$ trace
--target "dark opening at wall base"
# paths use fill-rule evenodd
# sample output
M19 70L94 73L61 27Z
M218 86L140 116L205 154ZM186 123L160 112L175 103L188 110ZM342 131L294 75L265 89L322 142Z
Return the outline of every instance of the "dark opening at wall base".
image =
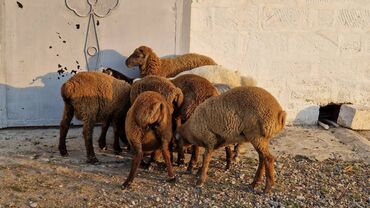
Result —
M318 120L322 122L327 123L324 121L329 120L334 122L338 122L337 121L339 114L340 108L342 104L330 103L329 104L325 106L321 106L319 110L319 116Z

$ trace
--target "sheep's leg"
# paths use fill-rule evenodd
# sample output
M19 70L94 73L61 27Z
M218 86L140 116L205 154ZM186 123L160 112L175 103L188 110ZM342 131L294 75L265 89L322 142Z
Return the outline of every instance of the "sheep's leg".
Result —
M113 122L114 139L113 147L114 151L115 154L119 154L123 151L122 150L119 143L119 137L120 133L119 135L120 128L124 128L120 125L119 121L115 120Z
M233 151L232 151L230 146L226 146L225 148L226 154L226 163L227 161L226 168L224 169L229 170L230 168L232 163L233 155Z
M253 181L250 185L253 190L258 184L260 184L262 181L262 179L265 172L265 170L264 157L261 151L257 150L259 157L259 164Z
M181 148L178 148L177 153L178 153L177 164L179 166L181 166L185 164L185 157L183 148L179 149Z
M207 177L207 173L209 165L209 163L211 159L213 151L213 149L206 149L203 158L203 164L201 170L201 174L199 180L197 182L197 186L202 186L204 183Z
M98 162L98 159L96 157L94 152L92 139L94 124L96 122L92 121L94 120L88 119L84 121L83 128L83 134L85 142L85 145L87 153L87 163L94 163Z
M135 175L136 177L137 170L143 157L142 145L139 143L133 143L134 156L132 160L131 169L128 177L124 183L123 182L122 188L128 188L131 184L133 182Z
M191 159L190 159L187 170L188 173L192 174L193 168L198 165L197 164L199 159L199 155L200 149L198 146L194 145L192 145Z
M102 149L106 149L106 136L108 129L110 125L110 121L109 120L102 122L101 134L98 141L99 145L100 148Z
M175 182L176 179L171 162L169 148L169 143L167 142L163 142L162 145L162 154L165 161L169 178L169 182Z
M234 161L238 161L239 151L240 151L239 148L240 145L239 144L235 144L234 147L234 151L233 152L234 154L232 160Z
M271 191L272 185L273 187L275 182L274 177L274 158L270 153L268 149L268 147L266 147L266 151L264 153L265 160L266 178L266 183L264 191L264 193L270 193Z
M62 156L67 156L68 154L66 147L66 138L68 131L70 127L70 123L74 115L74 110L72 106L66 103L65 102L63 117L60 124L60 131L59 146L58 148Z

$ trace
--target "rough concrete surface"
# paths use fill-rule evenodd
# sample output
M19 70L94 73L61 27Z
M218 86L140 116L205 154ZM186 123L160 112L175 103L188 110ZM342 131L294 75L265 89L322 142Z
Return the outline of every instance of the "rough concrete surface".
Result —
M130 190L121 190L120 186L130 171L131 155L125 151L120 156L112 155L112 131L107 134L109 149L105 151L99 150L97 143L100 128L95 128L94 139L95 150L100 163L93 165L85 163L85 151L81 128L71 128L67 138L67 148L71 154L67 157L60 157L57 147L59 130L54 128L44 129L10 129L0 130L0 207L146 207L150 206L165 207L177 207L181 206L204 207L242 206L247 207L344 207L369 206L368 191L370 165L370 133L366 131L358 132L343 128L332 128L327 131L317 127L298 127L288 126L283 132L271 141L270 150L277 158L275 164L277 181L272 194L262 195L260 187L253 192L247 186L252 180L257 164L257 154L249 145L245 145L244 152L229 171L225 171L225 153L220 149L211 162L208 179L203 189L195 188L195 175L185 174L185 168L174 166L179 180L174 184L166 182L167 176L164 166L160 164L150 171L141 168Z

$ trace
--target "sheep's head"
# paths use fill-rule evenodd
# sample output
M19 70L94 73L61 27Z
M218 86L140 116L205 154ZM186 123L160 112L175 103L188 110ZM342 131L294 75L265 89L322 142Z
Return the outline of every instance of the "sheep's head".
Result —
M146 46L140 46L139 48L135 49L135 51L126 59L126 63L127 67L132 68L136 66L143 67L141 66L146 66L146 64L150 54L153 53L152 49Z

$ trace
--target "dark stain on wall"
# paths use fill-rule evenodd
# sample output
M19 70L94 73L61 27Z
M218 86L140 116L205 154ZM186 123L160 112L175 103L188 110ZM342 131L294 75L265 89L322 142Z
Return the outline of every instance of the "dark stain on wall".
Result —
M98 19L96 24L97 24L98 27L100 24L99 20Z
M80 24L76 24L76 29L80 29Z
M17 1L16 4L17 2L18 7L22 9L23 8L23 4Z

